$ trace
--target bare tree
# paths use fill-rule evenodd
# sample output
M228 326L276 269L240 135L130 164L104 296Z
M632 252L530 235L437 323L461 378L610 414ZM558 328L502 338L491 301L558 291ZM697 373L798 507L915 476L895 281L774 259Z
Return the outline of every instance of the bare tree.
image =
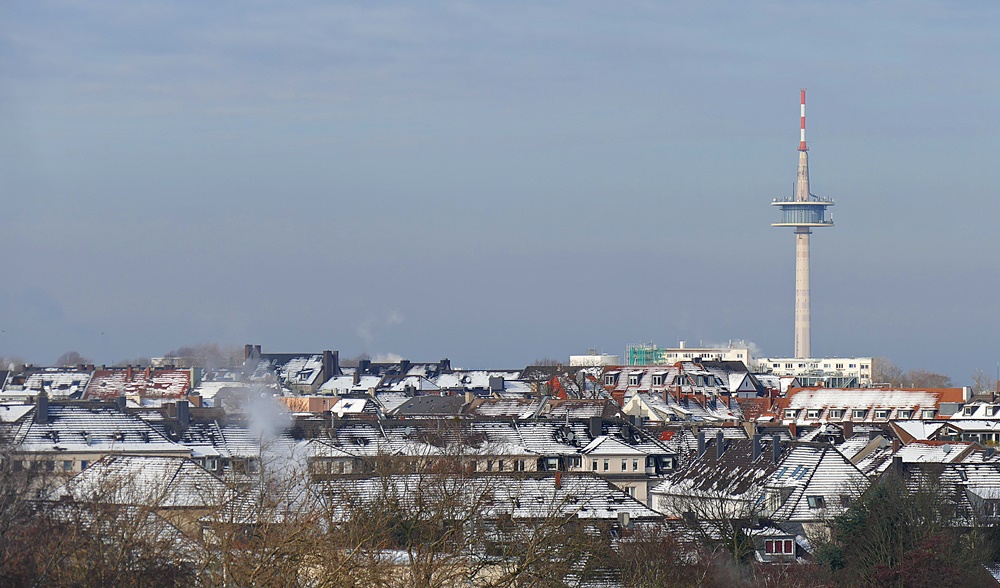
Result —
M83 364L89 364L91 360L76 351L67 351L57 358L54 364L58 366L70 367Z

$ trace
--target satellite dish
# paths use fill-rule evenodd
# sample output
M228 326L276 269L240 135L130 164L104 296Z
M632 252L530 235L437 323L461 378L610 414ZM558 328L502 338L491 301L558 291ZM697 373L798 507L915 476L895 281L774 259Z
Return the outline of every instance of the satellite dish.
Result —
M342 407L338 409L337 414L338 418L342 419L344 416L344 411L343 407Z

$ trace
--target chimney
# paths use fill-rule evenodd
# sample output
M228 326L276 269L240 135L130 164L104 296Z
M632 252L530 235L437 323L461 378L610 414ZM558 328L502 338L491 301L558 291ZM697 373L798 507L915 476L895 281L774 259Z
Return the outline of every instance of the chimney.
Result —
M253 345L251 344L245 344L244 349L244 359L247 360L251 359L251 358L253 354Z
M560 471L556 471L555 474L555 489L557 490L561 490L562 486L562 472Z
M127 381L131 382L133 379L133 367L131 364L127 365Z
M360 369L359 367L358 371L355 371L352 378L352 382L354 386L355 386L359 385L360 381Z
M440 361L439 366L439 371L443 373L450 372L452 368L451 367L450 359L445 358Z
M762 452L761 442L762 440L762 435L758 434L754 434L752 437L752 458L755 462L759 458Z
M182 427L187 427L190 423L190 419L189 404L187 400L178 400L176 403L176 411L178 424Z
M341 374L339 363L339 351L324 350L322 355L323 373L323 377L324 381L328 380L333 377Z
M151 366L147 366L145 369L145 379L148 381L150 379L151 373Z
M716 460L720 459L725 450L725 440L724 435L721 429L717 432L716 439Z
M589 422L589 432L591 436L595 438L601 436L603 433L603 418L598 416L590 417Z
M369 387L368 390L369 395L373 398L377 396L375 387Z
M854 433L853 430L853 422L849 421L845 421L842 423L843 435L845 440L852 438Z
M790 435L793 439L797 438L797 428L795 423L791 422L788 426L789 431Z
M899 451L901 446L899 438L893 438L892 443L892 453L895 454Z
M782 450L781 445L781 439L778 434L774 434L772 438L772 459L774 463L778 463L780 459Z
M124 412L127 406L127 398L124 396L119 396L115 398L115 403L118 410Z
M399 373L404 376L409 370L411 366L411 362L407 359L403 359L399 361Z
M366 374L369 370L371 363L371 361L367 359L362 359L358 361L357 373Z
M475 397L473 392L471 391L466 391L465 394L465 403L470 405L473 401Z
M262 349L261 345L257 344L256 343L253 347L253 355L254 359L258 359L261 357L262 353Z
M697 457L700 457L704 455L706 450L706 445L705 434L703 431L698 433L697 444Z
M49 400L48 395L43 389L36 397L36 408L34 418L35 424L48 424L48 414Z
M894 456L892 460L892 470L896 473L900 475L904 474L904 469L903 458L900 456Z

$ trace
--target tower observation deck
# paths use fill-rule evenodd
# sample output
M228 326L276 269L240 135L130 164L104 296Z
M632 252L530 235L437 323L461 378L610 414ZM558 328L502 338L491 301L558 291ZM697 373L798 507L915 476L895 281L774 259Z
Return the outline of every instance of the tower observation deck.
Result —
M811 358L810 281L810 237L812 228L833 226L832 215L827 217L827 207L835 205L832 199L819 197L810 193L808 162L808 149L805 138L805 88L800 93L800 137L798 171L794 194L788 199L776 198L771 204L778 207L781 213L781 220L771 225L775 227L793 227L796 240L795 279L795 327L794 346L796 358Z

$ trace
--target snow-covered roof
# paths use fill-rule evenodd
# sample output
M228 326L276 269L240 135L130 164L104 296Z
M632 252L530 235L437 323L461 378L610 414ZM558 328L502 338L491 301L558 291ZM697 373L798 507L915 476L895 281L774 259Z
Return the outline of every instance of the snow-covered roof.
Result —
M106 456L72 478L64 485L53 492L53 499L59 499L66 496L78 501L145 506L153 505L163 508L203 508L221 505L229 495L224 483L189 459L180 457L124 456Z
M182 399L189 391L191 380L190 370L164 369L143 370L139 369L115 369L113 370L96 370L84 394L85 399L109 399L121 396L135 396L157 398Z
M159 454L188 455L189 450L172 442L143 420L111 407L80 404L49 404L47 423L41 425L34 416L34 407L31 416L23 419L14 436L14 443L18 451L65 454L94 453Z
M47 392L51 398L79 398L89 383L91 376L91 372L72 369L50 367L34 372L27 376L23 384L19 386L6 386L0 397L21 397L31 394L36 394L43 390Z
M563 474L558 487L554 477L534 477L516 478L501 476L487 476L467 477L442 474L409 474L386 478L336 479L317 484L318 492L329 498L336 518L347 519L356 511L353 506L363 502L393 499L403 508L426 508L437 492L443 497L465 496L457 503L480 508L483 518L487 520L503 516L517 520L547 518L563 520L567 518L617 520L620 513L628 513L631 519L660 519L660 515L597 476ZM455 503L449 499L449 507Z

